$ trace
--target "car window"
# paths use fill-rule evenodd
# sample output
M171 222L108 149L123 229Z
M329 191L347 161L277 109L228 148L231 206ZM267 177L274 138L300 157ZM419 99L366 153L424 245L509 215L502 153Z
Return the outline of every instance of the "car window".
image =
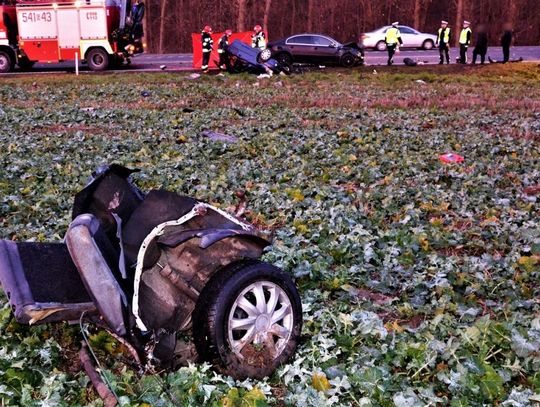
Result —
M312 36L304 35L298 35L300 36L289 37L291 38L287 39L286 44L313 44L313 38Z
M416 32L412 29L408 27L402 26L400 26L399 29L401 33L406 34L416 34Z
M327 38L319 36L313 36L312 39L314 44L316 45L325 46L329 46L333 44L333 42Z

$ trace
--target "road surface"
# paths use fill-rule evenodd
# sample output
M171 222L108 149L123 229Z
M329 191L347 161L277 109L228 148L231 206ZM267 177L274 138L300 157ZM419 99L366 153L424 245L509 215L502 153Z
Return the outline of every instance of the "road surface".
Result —
M125 66L117 71L106 71L109 72L127 71L135 72L161 71L160 66L165 66L165 71L187 71L192 70L192 54L142 54L133 58L131 66ZM429 51L413 50L403 50L394 56L394 61L396 65L403 64L403 59L407 57L428 64L437 64L439 61L439 54L437 48ZM66 62L57 64L36 64L32 70L22 74L29 74L41 72L47 73L74 72L74 62ZM523 58L526 61L540 61L540 46L511 47L511 59ZM380 65L386 65L387 57L387 53L378 51L366 51L366 64L375 66ZM487 54L494 60L502 60L502 51L500 47L490 47ZM455 63L455 59L459 54L458 48L452 48L450 53L451 63ZM80 64L80 71L83 73L90 73L88 66ZM469 60L472 60L472 47L469 50ZM22 73L20 70L16 69L12 74Z

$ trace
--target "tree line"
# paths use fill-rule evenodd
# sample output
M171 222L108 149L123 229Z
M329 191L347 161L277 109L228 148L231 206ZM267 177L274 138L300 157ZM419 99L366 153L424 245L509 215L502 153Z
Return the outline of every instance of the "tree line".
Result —
M260 24L268 31L270 40L277 39L301 32L315 32L327 34L343 42L355 40L359 34L398 21L402 24L409 25L421 31L435 33L442 19L449 21L455 32L461 28L461 20L466 19L471 21L473 29L480 24L487 25L490 45L498 45L504 22L509 22L513 25L515 45L531 45L540 44L540 14L537 0L383 0L196 0L145 0L146 9L145 20L145 34L149 51L161 53L190 52L192 48L191 33L196 33L209 23L217 32L229 28L235 31L250 31L255 24Z

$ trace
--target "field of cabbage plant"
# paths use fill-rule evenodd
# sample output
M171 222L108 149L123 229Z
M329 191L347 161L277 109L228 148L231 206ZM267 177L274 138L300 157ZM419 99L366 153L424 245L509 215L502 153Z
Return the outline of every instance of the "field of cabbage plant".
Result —
M264 257L293 275L299 287L304 309L302 342L294 359L265 381L237 381L215 373L208 364L191 364L176 371L140 375L129 366L126 350L109 335L88 327L89 339L122 406L437 406L528 406L540 403L540 69L535 63L481 67L429 67L320 72L258 80L255 76L206 76L191 80L187 74L168 73L128 75L3 77L0 90L0 239L61 241L69 223L73 197L98 165L115 162L142 170L133 177L140 189L167 188L233 211L241 194L246 196L245 218L274 233L274 244ZM78 356L82 336L78 325L21 326L14 321L4 295L0 293L0 406L102 406L81 367ZM235 137L237 142L220 142L201 135L207 129ZM437 157L451 151L465 157L461 164L445 164Z

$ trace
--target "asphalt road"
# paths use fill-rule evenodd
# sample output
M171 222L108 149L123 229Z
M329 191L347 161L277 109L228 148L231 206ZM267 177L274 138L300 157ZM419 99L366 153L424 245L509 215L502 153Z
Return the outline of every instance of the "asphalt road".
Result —
M165 71L187 71L192 70L192 54L143 54L137 56L132 59L132 64L124 67L117 71L106 71L109 72L136 72L161 71L160 66L165 65ZM407 57L426 64L437 64L439 60L438 50L434 49L429 51L413 50L403 50L394 56L394 62L396 65L403 64L403 59ZM22 74L49 73L74 72L74 64L70 62L55 64L36 64L32 70L28 72L22 72L17 69L12 74ZM512 47L511 52L511 59L517 59L521 57L526 61L540 61L540 46L523 46L521 47ZM372 51L366 51L366 64L375 66L380 65L386 65L387 57L386 52ZM487 54L494 60L502 60L502 51L500 47L490 47ZM453 47L450 54L451 63L455 63L455 59L459 54L459 50ZM86 65L80 65L80 72L86 74L91 72ZM469 60L472 60L472 49L469 49Z

